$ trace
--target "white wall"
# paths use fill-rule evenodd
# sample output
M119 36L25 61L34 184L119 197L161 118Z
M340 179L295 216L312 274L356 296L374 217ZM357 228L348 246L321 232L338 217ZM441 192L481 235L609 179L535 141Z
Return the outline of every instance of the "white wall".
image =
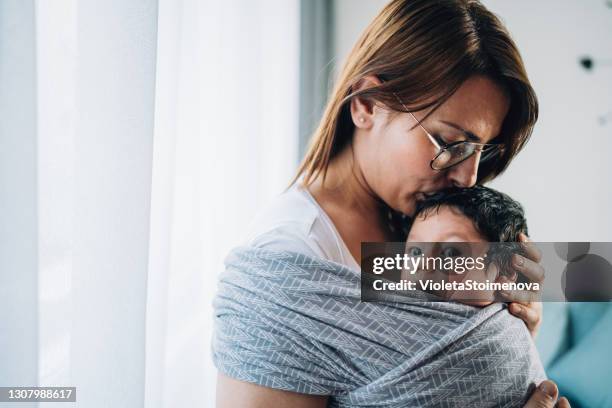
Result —
M359 37L372 19L388 2L388 0L333 0L334 4L333 10L334 24L335 31L333 36L334 40L335 68L336 73L343 64L344 60Z
M490 185L506 192L525 205L532 239L543 241L612 241L612 161L609 154L612 150L612 121L605 125L599 124L599 117L612 110L612 67L603 67L590 73L583 70L578 64L579 55L587 54L612 61L612 11L602 0L570 1L487 0L483 2L505 22L521 50L530 78L540 100L540 117L531 141L506 172ZM376 0L335 0L336 33L335 38L336 59L343 60L362 30L386 1Z

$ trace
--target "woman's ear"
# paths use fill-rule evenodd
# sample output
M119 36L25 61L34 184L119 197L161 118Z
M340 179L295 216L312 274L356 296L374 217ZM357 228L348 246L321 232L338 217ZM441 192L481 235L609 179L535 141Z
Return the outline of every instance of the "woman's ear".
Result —
M375 103L373 100L361 97L355 97L351 99L350 106L351 114L354 125L358 128L368 129L372 127L373 123L373 119L375 112ZM368 75L359 80L352 88L352 92L358 91L378 86L383 83L379 78L373 75Z

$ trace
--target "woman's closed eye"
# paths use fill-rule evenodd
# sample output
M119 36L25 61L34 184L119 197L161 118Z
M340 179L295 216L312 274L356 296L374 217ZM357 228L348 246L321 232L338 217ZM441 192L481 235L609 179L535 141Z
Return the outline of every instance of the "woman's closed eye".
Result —
M458 142L462 142L465 141L465 137L464 137L460 135L452 136L448 137L448 136L444 137L437 133L433 133L432 135L441 147L444 147Z

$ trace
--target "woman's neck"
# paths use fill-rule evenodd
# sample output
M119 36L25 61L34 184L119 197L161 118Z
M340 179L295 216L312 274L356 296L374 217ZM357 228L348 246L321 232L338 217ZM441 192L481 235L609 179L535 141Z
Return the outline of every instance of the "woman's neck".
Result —
M330 201L346 210L350 210L370 217L374 214L378 214L385 205L376 195L367 183L361 170L355 160L353 153L352 146L348 145L330 162L324 181L321 173L308 188L313 195L318 199L320 198L324 201Z
M350 145L330 162L324 183L321 174L308 188L312 195L330 218L344 242L355 259L360 263L362 242L381 242L394 240L394 236L389 227L386 210L386 206L369 187L353 156Z

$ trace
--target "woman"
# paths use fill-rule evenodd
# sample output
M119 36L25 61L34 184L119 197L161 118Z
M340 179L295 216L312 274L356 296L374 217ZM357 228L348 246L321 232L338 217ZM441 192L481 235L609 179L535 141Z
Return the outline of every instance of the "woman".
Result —
M253 247L295 251L359 269L361 242L402 240L402 219L412 214L419 199L450 185L468 187L491 180L504 171L529 138L538 114L536 96L529 82L518 50L500 21L477 1L467 0L430 1L424 0L392 0L367 28L353 49L339 77L321 121L291 189L286 192L254 222L248 244ZM327 397L288 392L233 379L220 373L218 385L218 406L256 407L260 406L321 407L327 404ZM541 318L541 305L534 301L535 293L514 293L505 295L511 303L509 311L524 321L532 335L536 334ZM543 281L537 248L530 248L528 258L516 258L515 269L533 281ZM557 393L555 385L547 380L528 403L551 407Z

